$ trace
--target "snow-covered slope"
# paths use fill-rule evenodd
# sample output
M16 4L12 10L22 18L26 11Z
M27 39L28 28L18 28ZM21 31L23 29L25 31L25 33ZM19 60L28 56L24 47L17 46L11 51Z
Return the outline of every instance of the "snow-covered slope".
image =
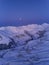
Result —
M0 65L49 65L49 24L43 23L45 24L40 25L34 24L25 26L17 27L10 26L6 27L0 27Z

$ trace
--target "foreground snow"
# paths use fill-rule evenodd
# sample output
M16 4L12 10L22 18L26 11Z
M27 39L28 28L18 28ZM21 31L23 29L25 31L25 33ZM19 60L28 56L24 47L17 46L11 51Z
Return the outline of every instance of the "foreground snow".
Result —
M34 24L25 26L17 27L7 26L9 27L0 27L0 65L49 65L49 24L43 23L45 24L40 25Z

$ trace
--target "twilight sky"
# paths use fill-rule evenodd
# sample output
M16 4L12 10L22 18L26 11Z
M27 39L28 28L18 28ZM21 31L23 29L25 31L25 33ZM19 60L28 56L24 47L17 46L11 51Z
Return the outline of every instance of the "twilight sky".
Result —
M5 24L5 26L10 25L17 25L15 26L22 25L35 23L39 24L38 23L40 24L44 22L48 22L49 20L49 0L0 0L0 26L4 26Z

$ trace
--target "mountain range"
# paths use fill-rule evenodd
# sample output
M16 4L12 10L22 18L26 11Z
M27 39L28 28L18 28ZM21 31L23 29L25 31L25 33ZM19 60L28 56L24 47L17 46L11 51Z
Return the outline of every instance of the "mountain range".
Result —
M17 27L14 26L0 27L0 65L49 65L49 24L45 23L40 25L37 24L33 24L25 26L21 26Z

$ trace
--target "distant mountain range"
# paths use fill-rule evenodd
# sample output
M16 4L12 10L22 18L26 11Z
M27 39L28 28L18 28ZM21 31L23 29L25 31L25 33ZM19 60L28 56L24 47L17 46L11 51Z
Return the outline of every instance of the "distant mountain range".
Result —
M49 20L47 19L30 19L28 20L22 20L10 21L0 21L0 26L21 26L25 25L38 24L49 23Z

